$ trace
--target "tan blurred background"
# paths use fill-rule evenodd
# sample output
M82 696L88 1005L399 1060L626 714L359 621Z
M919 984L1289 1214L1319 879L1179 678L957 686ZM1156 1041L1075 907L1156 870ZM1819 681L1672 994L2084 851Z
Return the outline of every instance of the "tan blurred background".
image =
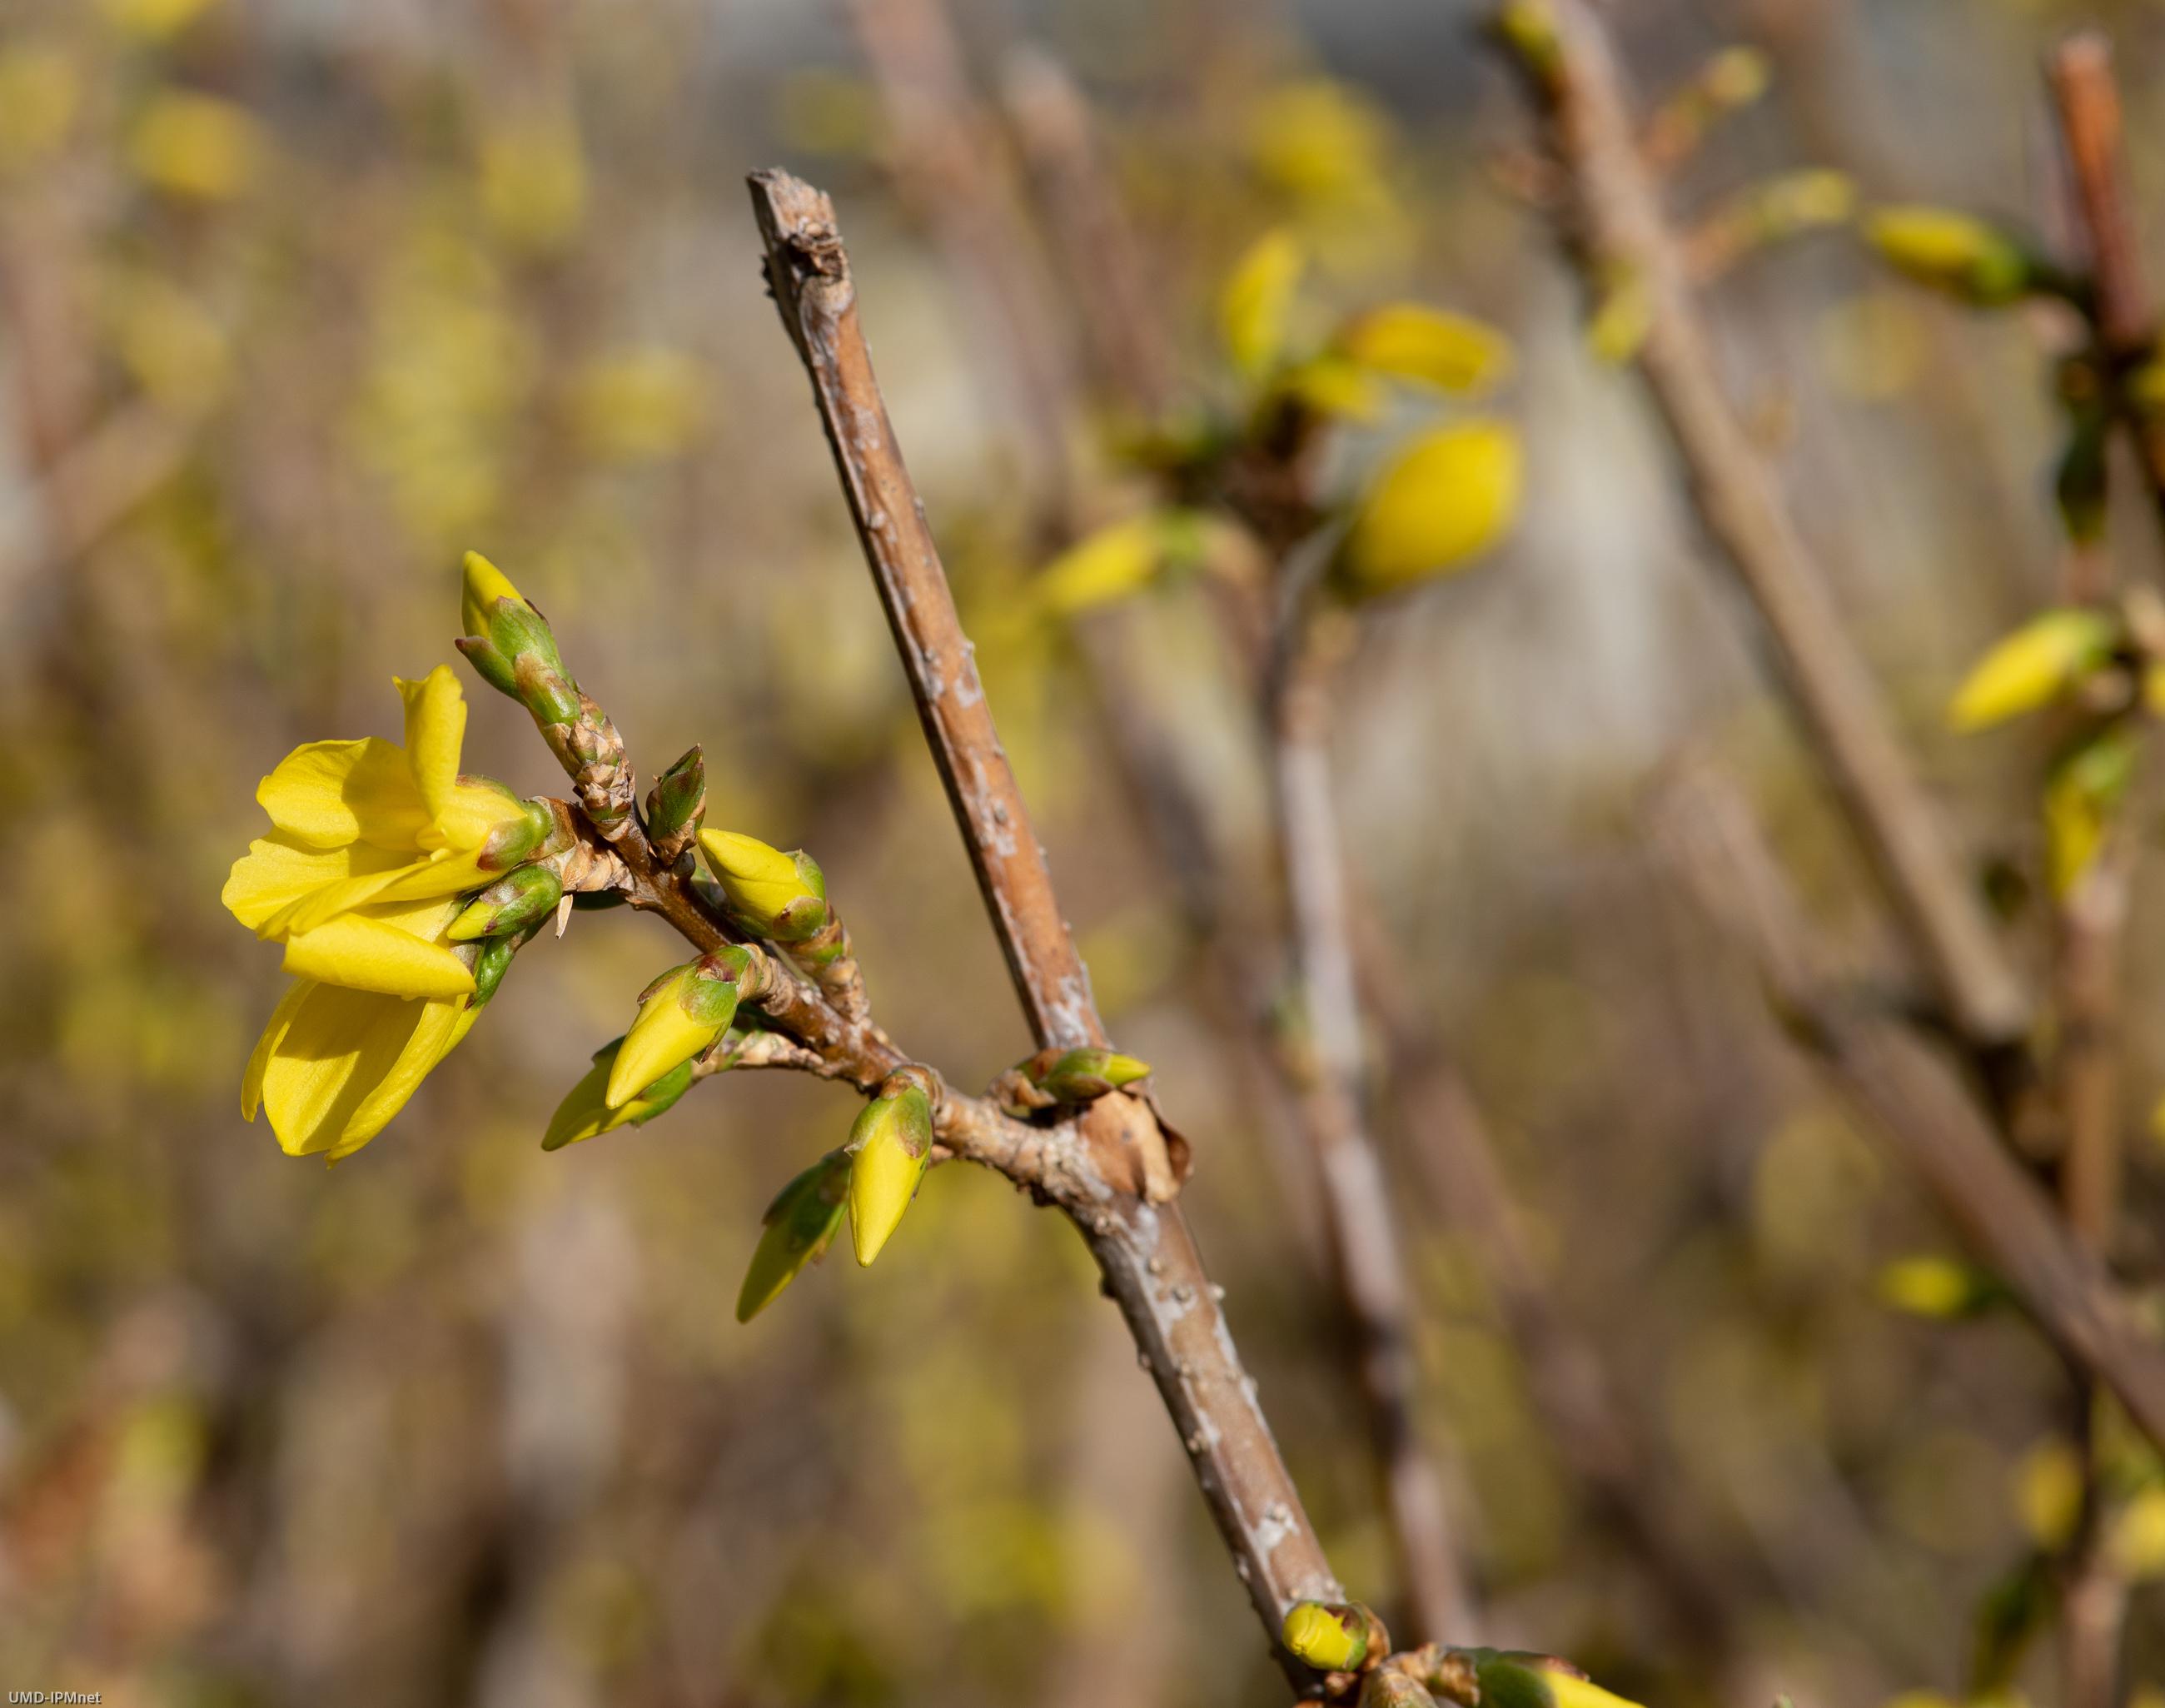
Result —
M362 1155L335 1169L286 1158L235 1110L240 1066L276 996L276 960L215 899L257 824L255 780L304 739L394 733L393 674L450 657L458 562L486 551L548 613L648 772L703 741L710 823L802 846L823 862L883 1015L959 1084L979 1084L1029 1047L867 582L788 340L764 297L743 188L751 167L782 161L831 188L850 238L863 314L1056 874L1122 1046L1154 1062L1167 1110L1195 1143L1190 1213L1341 1575L1388 1607L1395 1594L1356 1405L1285 1112L1236 1047L1183 936L1177 887L1108 758L1090 684L1057 637L1002 640L1038 562L1042 467L1016 364L919 195L862 49L878 0L0 0L0 1686L99 1690L108 1704L585 1705L1257 1703L1277 1698L1242 1597L1082 1252L990 1175L940 1169L876 1270L825 1264L745 1328L730 1320L760 1209L803 1163L840 1141L844 1092L792 1077L727 1076L651 1126L545 1156L539 1136L557 1099L677 957L659 927L626 915L586 917L519 962L484 1025ZM1484 316L1515 340L1528 508L1513 543L1471 576L1394 604L1367 640L1343 713L1339 778L1358 872L1493 1126L1522 1222L1561 1309L1604 1364L1719 1594L1680 1630L1654 1567L1604 1522L1530 1405L1477 1266L1444 1234L1425 1161L1387 1119L1385 1137L1421 1309L1422 1428L1449 1470L1485 1627L1572 1657L1641 1700L1865 1705L1920 1690L1957 1696L1984 1608L2056 1518L2057 1369L2019 1321L1920 1322L1883 1304L1875 1278L1897 1257L1950 1248L1911 1183L1852 1131L1767 1020L1646 840L1636 804L1653 769L1688 737L1744 778L1836 926L1869 929L1859 867L1709 573L1657 437L1626 377L1590 357L1547 223L1499 187L1529 134L1471 6L1394 0L954 0L976 86L991 96L1025 47L1051 55L1089 97L1183 386L1221 387L1209 302L1233 258L1278 223L1319 256L1318 300L1419 298ZM1963 663L2050 586L2053 448L2041 345L2017 317L1986 320L1902 289L1837 230L1746 259L1713 298L1736 393L1798 498L1956 821L1981 854L2024 870L2037 850L2020 803L2038 750L2023 735L1957 744L1937 709ZM1678 186L1697 205L1804 164L1851 172L1871 198L1920 198L2039 219L2052 177L2036 66L2069 20L2048 0L1651 0L1615 9L1642 91L1679 83L1720 45L1768 51L1769 98L1730 123ZM1145 599L1151 667L1181 708L1222 811L1263 862L1257 745L1193 585ZM2165 14L2152 4L2105 8L2130 99L2139 187L2165 185ZM468 762L525 790L557 781L525 718L472 681ZM2165 1088L2156 918L2139 906L2128 1110L2131 1130ZM2164 1152L2144 1139L2132 1159L2137 1278L2155 1278ZM1092 358L1056 264L1038 352L1089 385ZM2131 1675L2165 1681L2165 1621L2138 1589ZM1061 423L1081 477L1119 493L1093 421ZM2165 1508L2128 1544L2131 1571L2165 1573Z

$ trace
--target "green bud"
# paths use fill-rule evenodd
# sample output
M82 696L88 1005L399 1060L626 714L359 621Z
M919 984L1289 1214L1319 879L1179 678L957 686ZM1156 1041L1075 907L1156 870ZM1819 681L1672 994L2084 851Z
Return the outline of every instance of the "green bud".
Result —
M554 813L544 799L520 800L521 815L503 822L490 833L481 851L480 863L484 871L506 872L522 864L539 853L558 828ZM519 800L508 786L487 779L478 779L512 800Z
M530 652L518 656L512 662L513 694L523 702L539 725L576 724L582 710L576 685L558 665Z
M747 1323L776 1298L806 1266L823 1256L840 1227L846 1207L852 1158L845 1148L829 1153L792 1179L771 1203L763 1218L763 1231L748 1267L736 1304L736 1321Z
M1080 1048L1061 1052L1043 1052L1022 1065L1021 1070L1036 1087L1062 1104L1089 1102L1148 1076L1151 1066L1139 1059L1103 1048Z
M854 1122L847 1148L854 1158L850 1177L849 1199L855 1253L861 1266L870 1266L891 1236L909 1206L929 1166L933 1136L930 1101L924 1089L904 1074L892 1074Z
M521 666L531 659L559 679L568 679L552 630L540 613L487 558L470 551L462 561L461 636L458 647L485 681L503 693L533 704L519 682ZM544 719L545 722L568 721L563 717Z
M2023 242L1986 221L1958 212L1925 206L1900 206L1878 209L1864 222L1867 239L1894 268L1910 278L1976 307L2000 307L2055 285L2052 273Z
M1281 1634L1287 1650L1306 1664L1325 1673L1357 1670L1369 1656L1374 1615L1360 1605L1303 1601L1295 1604L1283 1620Z
M1637 1708L1588 1679L1579 1670L1556 1657L1529 1653L1478 1648L1452 1652L1473 1660L1481 1708Z
M830 919L823 873L817 863L802 851L783 851L742 833L701 830L698 841L732 910L751 930L777 942L798 942L818 934Z
M641 995L640 1012L623 1041L605 1085L605 1102L610 1109L620 1108L637 1093L676 1067L701 1054L727 1031L738 1004L738 982L750 964L750 952L733 945L670 970L654 981Z
M561 878L551 867L529 864L517 868L477 895L454 920L445 935L453 942L508 935L547 920L555 911L563 894Z
M706 807L706 783L702 748L695 746L660 776L649 793L646 802L647 831L659 857L670 865L688 846L698 833Z
M485 1006L496 992L511 963L521 940L508 936L491 940L480 946L472 967L476 987L466 1000L470 1010Z
M640 1125L671 1109L693 1082L694 1063L688 1060L680 1062L618 1107L611 1108L606 1101L607 1083L624 1039L619 1037L595 1052L593 1068L562 1100L551 1119L542 1144L545 1150L554 1151L624 1125Z

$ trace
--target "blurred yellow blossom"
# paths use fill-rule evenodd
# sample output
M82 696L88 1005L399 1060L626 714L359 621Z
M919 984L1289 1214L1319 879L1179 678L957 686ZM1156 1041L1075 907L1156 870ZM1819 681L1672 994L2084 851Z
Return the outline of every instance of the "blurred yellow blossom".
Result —
M588 198L588 174L576 124L566 111L545 111L506 119L484 134L480 145L479 193L485 218L499 235L514 246L537 251L558 250L575 236L583 222Z
M590 452L603 461L623 462L663 460L682 451L705 421L708 377L702 364L686 351L660 346L647 346L613 352L588 362L572 384L572 407L576 430Z
M1420 435L1388 462L1362 497L1337 561L1335 577L1342 589L1357 598L1387 593L1463 566L1496 544L1516 519L1522 477L1520 446L1515 431L1501 421L1482 419L1441 427Z
M138 174L150 185L173 194L207 200L229 199L247 189L259 169L264 146L257 123L246 111L229 101L190 91L166 90L150 98L138 117L130 137L129 158Z
M203 306L183 289L155 273L139 271L123 274L108 283L103 306L116 354L137 383L156 402L177 409L197 407L213 400L228 377L228 345L224 333Z
M125 33L148 40L161 40L175 34L219 3L219 0L98 0L101 11L117 27Z
M81 73L66 51L52 45L27 42L0 51L0 170L11 169L39 158L63 143L80 107L82 92Z
M1281 360L1287 343L1295 297L1307 258L1300 240L1288 229L1277 229L1265 234L1245 251L1227 277L1219 298L1219 327L1223 346L1234 368L1246 378L1259 378Z

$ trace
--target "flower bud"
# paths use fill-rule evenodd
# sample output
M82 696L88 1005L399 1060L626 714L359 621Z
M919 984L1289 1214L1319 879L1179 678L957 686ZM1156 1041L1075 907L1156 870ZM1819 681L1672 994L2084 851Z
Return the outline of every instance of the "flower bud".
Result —
M1357 1604L1331 1604L1317 1601L1300 1601L1288 1612L1282 1627L1282 1638L1288 1651L1310 1667L1324 1672L1348 1672L1358 1669L1369 1654L1371 1626L1375 1616Z
M1335 344L1339 355L1363 369L1451 394L1486 391L1509 373L1512 361L1511 344L1500 332L1472 318L1413 303L1384 304L1360 314L1341 329Z
M641 994L640 1012L624 1037L605 1084L604 1102L615 1110L672 1069L702 1053L726 1031L737 1006L738 981L751 962L748 951L732 945L665 973Z
M488 684L524 703L543 724L568 722L577 714L577 699L548 623L492 562L477 552L468 551L464 557L461 611L463 637L456 644ZM529 681L522 680L522 665L526 665Z
M619 1037L594 1052L592 1068L566 1096L550 1119L541 1147L551 1152L624 1125L640 1125L672 1107L693 1082L694 1063L688 1059L678 1063L621 1104L612 1108L606 1099L606 1087L624 1040Z
M695 746L659 776L648 794L646 803L647 832L657 857L672 866L698 834L706 806L706 782L702 747Z
M733 911L751 931L779 942L799 941L815 935L827 925L830 916L823 875L817 863L802 851L785 852L741 833L703 830L698 833L699 845Z
M748 1322L776 1298L806 1266L823 1256L840 1226L848 1199L852 1158L845 1148L827 1154L790 1181L776 1197L763 1216L763 1230L740 1288L735 1314L739 1323Z
M905 1213L927 1169L933 1138L930 1101L922 1087L902 1073L891 1075L854 1122L847 1148L853 1157L848 1193L855 1254L861 1266L871 1265Z
M1878 209L1865 221L1865 235L1887 261L1910 278L1976 307L2001 306L2048 286L2049 279L2025 245L1989 223L1956 211L1922 206L1899 206Z
M1510 527L1518 508L1521 477L1521 451L1514 431L1498 420L1477 420L1435 430L1420 435L1389 462L1363 494L1333 570L1340 590L1356 598L1382 594L1461 567L1495 544Z
M1557 1658L1530 1653L1475 1649L1458 1652L1473 1658L1481 1708L1637 1708L1592 1682L1576 1668Z
M491 1000L509 967L521 940L513 936L493 938L480 946L471 967L476 986L466 1000L468 1010L478 1010Z
M2109 614L2085 608L2060 608L2044 612L1996 643L1966 676L1949 704L1948 721L1957 731L1973 731L2043 707L2107 661L2120 640L2120 624Z
M1219 326L1223 347L1235 370L1246 379L1258 379L1277 364L1284 355L1298 284L1306 267L1306 253L1300 240L1290 229L1278 229L1267 233L1244 253L1225 282L1219 303Z
M546 920L556 909L563 893L559 873L546 865L520 866L480 893L453 921L445 936L455 943L508 936Z
M2008 1299L2006 1289L1995 1277L1971 1265L1943 1257L1914 1255L1888 1263L1878 1274L1875 1290L1882 1303L1909 1314L1939 1321L1972 1317Z

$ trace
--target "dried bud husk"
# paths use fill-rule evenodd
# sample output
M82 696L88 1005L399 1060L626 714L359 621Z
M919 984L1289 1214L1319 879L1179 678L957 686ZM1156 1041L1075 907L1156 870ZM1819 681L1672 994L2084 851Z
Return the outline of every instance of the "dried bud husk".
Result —
M554 1151L622 1126L642 1125L672 1108L693 1082L696 1064L689 1059L677 1064L619 1106L611 1107L605 1098L608 1079L624 1040L619 1037L594 1052L591 1070L570 1090L552 1116L543 1141L544 1150Z
M1957 731L1975 731L2046 705L2109 660L2120 643L2122 626L2114 614L2089 608L2070 607L2046 610L1999 641L1970 669L1949 704L1948 722Z
M1334 584L1346 596L1359 598L1386 593L1462 567L1495 544L1512 525L1519 506L1522 461L1519 440L1511 427L1498 420L1474 420L1422 433L1388 462L1363 494L1333 568Z
M529 865L518 867L475 896L447 930L447 939L456 942L508 936L544 921L555 912L563 893L561 877L552 867L544 865Z
M855 1120L847 1147L853 1157L848 1194L855 1253L860 1266L871 1265L904 1215L929 1166L933 1136L930 1099L922 1086L904 1073L890 1076Z
M647 831L657 856L665 864L673 865L698 835L706 807L706 781L702 749L696 745L659 777L649 793L646 803Z
M1905 276L1974 307L2002 307L2031 293L2055 287L2056 280L2025 242L1986 221L1954 210L1915 205L1883 208L1865 220L1865 235L1886 261Z
M1356 1671L1372 1658L1380 1660L1388 1647L1376 1615L1362 1605L1301 1601L1288 1611L1280 1634L1288 1651L1309 1666L1325 1673Z
M1435 1699L1417 1679L1399 1671L1382 1670L1370 1673L1364 1679L1358 1699L1359 1708L1436 1708Z
M703 830L698 835L699 846L734 914L752 932L781 943L800 941L817 935L830 920L824 876L816 862L802 851L783 851L742 833Z
M771 1204L763 1217L763 1231L744 1278L736 1305L736 1321L747 1323L772 1301L807 1265L821 1258L839 1229L847 1206L852 1158L845 1148L830 1152L790 1181Z
M727 1031L737 1007L739 982L750 965L750 952L733 945L710 953L662 974L641 994L640 1011L621 1045L606 1083L605 1104L617 1109L670 1070L702 1053Z
M565 722L577 713L577 699L548 623L492 562L478 552L468 551L464 557L461 615L463 635L457 646L486 682L508 696L523 700L542 723ZM536 690L522 676L522 663L534 684L552 680L561 686Z

